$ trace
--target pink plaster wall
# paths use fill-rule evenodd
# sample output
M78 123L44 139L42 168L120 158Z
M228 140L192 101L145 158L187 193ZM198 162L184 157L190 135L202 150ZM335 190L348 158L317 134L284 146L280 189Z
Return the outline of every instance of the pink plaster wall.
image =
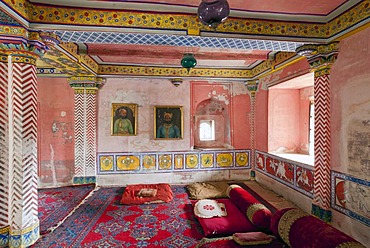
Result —
M263 103L260 102L263 96L268 102L268 115L264 118L268 119L267 135L268 133L268 151L275 152L283 152L308 154L309 150L309 138L308 134L309 130L309 110L310 100L313 96L313 86L300 89L276 89L270 88L265 97L263 89L259 93L258 109L262 107ZM258 116L257 120L258 124L256 128L260 129L261 125L263 125L260 114L257 110Z
M196 82L192 82L192 96L191 103L193 116L203 101L207 101L213 98L220 102L226 108L222 112L223 119L229 119L222 132L225 135L213 142L199 142L199 145L195 140L195 145L206 147L233 148L238 149L246 149L251 147L250 142L250 125L249 121L250 105L250 101L247 89L243 83L235 82L237 83L219 83L204 81L200 81ZM194 133L194 137L197 137L197 131L195 126Z
M339 53L337 60L332 67L330 76L331 86L331 169L370 182L370 80L370 75L369 71L370 65L370 29L368 28L340 42ZM369 218L370 190L368 186L353 183L346 181L343 194L346 208ZM348 234L356 238L364 244L370 244L370 236L369 227L351 218L347 217L341 213L333 211L333 225L343 230ZM335 204L339 204L337 199Z
M41 78L38 78L38 164L39 186L58 186L71 184L74 172L74 91L68 84L65 78Z
M192 82L191 89L192 94L191 107L192 111L191 115L194 119L194 126L192 125L194 136L194 147L209 148L219 148L230 147L232 143L232 139L230 129L232 128L230 120L232 118L231 113L231 106L232 102L231 95L232 88L231 84L224 84L204 82ZM200 121L205 119L213 119L215 122L215 140L211 141L199 141L199 129Z
M268 110L268 121L269 125L268 128L268 150L274 152L279 152L296 153L300 147L299 137L300 109L300 91L296 89L269 89Z
M247 88L242 84L234 85L234 92L232 106L232 114L233 116L232 121L233 129L232 134L233 140L233 144L236 149L251 149L251 141L250 137L251 127L250 123L251 107L251 101L250 96L245 88ZM239 91L235 89L237 87L241 89Z
M370 113L369 109L370 103L370 75L369 71L370 65L370 29L368 28L340 42L340 50L339 55L331 70L331 107L332 113L331 117L332 127L331 131L332 157L332 169L370 180Z
M255 123L256 127L255 132L255 148L258 150L267 152L268 150L268 92L264 85L265 85L266 81L262 80L260 80L259 89L257 93L256 92L255 107Z
M256 110L255 114L256 122L256 139L255 141L256 149L267 152L269 150L268 145L268 113L269 109L268 104L269 92L268 87L274 85L284 82L288 80L309 73L309 65L306 58L302 58L295 63L288 66L282 69L268 75L264 77L259 80L259 89L256 95ZM301 139L301 143L304 141ZM302 147L302 144L298 146Z
M300 90L299 109L300 107L299 114L299 146L298 153L307 154L309 154L309 118L310 110L309 112L310 106L310 98L313 99L314 91L313 86L309 87L307 87Z

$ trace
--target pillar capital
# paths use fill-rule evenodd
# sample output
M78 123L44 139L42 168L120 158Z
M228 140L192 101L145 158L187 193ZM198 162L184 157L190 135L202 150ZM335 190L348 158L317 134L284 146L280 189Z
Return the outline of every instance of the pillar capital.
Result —
M254 97L258 89L259 81L258 79L253 79L255 80L249 80L244 83L245 87L246 86L252 97Z
M43 56L48 48L40 36L38 32L29 32L21 28L17 27L19 32L15 32L13 29L7 28L2 29L0 33L0 53L3 54L14 56L16 59L13 60L14 63L21 62L35 64L37 58Z
M68 82L71 87L77 92L85 90L91 90L96 91L104 85L106 81L106 79L104 78L93 76L73 76L69 78L68 77Z
M42 39L49 49L52 47L53 47L60 44L60 39L56 34L48 32L40 32L39 34Z
M320 73L329 74L330 67L333 65L336 60L338 54L339 48L339 42L332 42L328 44L306 44L297 48L296 51L298 54L306 57L310 65L312 70L325 70Z

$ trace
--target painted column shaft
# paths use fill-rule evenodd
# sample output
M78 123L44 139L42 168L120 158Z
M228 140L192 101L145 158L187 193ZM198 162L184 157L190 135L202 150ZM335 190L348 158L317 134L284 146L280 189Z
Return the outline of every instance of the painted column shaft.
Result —
M321 45L309 44L298 48L297 52L307 57L310 64L311 68L315 73L314 84L314 102L315 106L314 121L315 125L314 130L314 191L312 209L313 214L326 221L331 221L331 211L330 207L331 191L330 183L331 177L331 146L330 121L331 117L330 104L331 85L330 78L330 69L336 59L338 52L339 44L337 41L326 45Z
M1 246L6 245L10 247L25 247L33 244L39 237L38 203L37 182L37 84L35 63L36 59L28 54L18 54L8 56L7 63L1 62L1 69L4 73L1 78L0 89L2 109L0 113L1 117L1 136L0 140L1 150L0 166L4 172L1 183L1 192L6 200L7 209L0 212L0 224Z
M70 77L69 82L75 93L74 101L75 117L75 174L73 182L75 184L95 183L96 169L96 148L97 126L96 122L97 118L97 96L98 86L100 86L102 82L101 78L89 77Z

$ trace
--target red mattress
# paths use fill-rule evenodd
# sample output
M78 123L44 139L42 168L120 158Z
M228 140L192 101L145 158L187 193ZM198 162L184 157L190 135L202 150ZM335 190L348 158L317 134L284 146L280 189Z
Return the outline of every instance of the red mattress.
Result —
M172 201L173 197L173 193L169 184L162 183L160 184L146 184L128 185L125 189L120 202L122 204L130 205L137 204L144 204L157 203L168 202Z

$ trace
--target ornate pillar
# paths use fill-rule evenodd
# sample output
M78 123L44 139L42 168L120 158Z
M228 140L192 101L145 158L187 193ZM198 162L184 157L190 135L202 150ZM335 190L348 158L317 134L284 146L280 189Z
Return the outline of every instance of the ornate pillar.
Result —
M38 33L19 32L28 36L24 37L13 36L15 33L0 35L0 107L0 192L1 196L0 221L0 246L19 247L26 247L32 245L39 237L38 202L38 195L37 188L38 184L37 171L37 90L36 59L44 54L46 47ZM22 30L22 28L16 27L12 29ZM13 30L10 28L5 30Z
M8 152L9 144L9 138L8 115L8 54L1 54L0 57L0 172L0 206L7 206L6 208L0 207L0 247L4 247L8 245L9 241L9 202L10 198L9 189L9 150Z
M259 81L257 80L252 80L245 82L245 84L247 88L250 93L251 106L250 111L249 122L251 130L250 131L250 132L251 154L251 178L254 179L255 177L255 130L256 126L255 121L255 110L256 112L255 103L255 99L256 93L258 89Z
M97 99L96 95L98 90L104 83L104 79L91 76L79 76L69 78L69 84L74 90L74 107L75 125L74 129L75 143L75 173L73 181L74 184L79 184L96 183L96 141L97 133L96 135L97 107Z
M330 70L337 57L339 42L334 42L326 45L317 45L311 44L302 46L297 49L298 54L306 56L314 73L314 102L315 106L314 121L315 122L314 133L314 192L312 208L312 213L321 219L327 221L331 221L330 197L331 159L331 152L330 120L331 116L330 105L330 91L331 87L330 76Z

